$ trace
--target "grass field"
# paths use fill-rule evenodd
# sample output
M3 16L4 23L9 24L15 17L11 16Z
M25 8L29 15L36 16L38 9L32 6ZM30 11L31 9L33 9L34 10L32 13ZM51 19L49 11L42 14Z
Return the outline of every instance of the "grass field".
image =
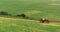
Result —
M13 15L20 14L24 13L25 14L30 17L39 18L43 18L47 17L47 18L55 20L59 20L60 18L60 14L59 16L60 10L59 12L60 8L59 10L60 6L59 3L60 5L59 0L56 0L56 2L52 2L55 0L51 1L53 0L0 0L0 11L6 11Z
M0 0L0 11L5 11L13 15L14 16L18 14L22 14L23 13L27 15L28 17L35 18L43 18L47 17L48 19L55 20L60 20L60 14L59 16L60 12L59 9L60 11L60 1L58 0ZM45 23L43 24L38 21L34 20L20 19L12 18L4 17L0 17L0 32L60 32L60 24L56 23L52 23L48 24Z
M59 25L55 23L51 23L47 25L48 24L43 24L38 21L33 20L21 19L12 18L0 17L0 32L60 32L60 25Z
M9 12L10 14L12 14L12 15L16 15L16 14L22 14L22 13L25 13L27 16L29 16L29 17L34 17L34 18L43 18L43 17L48 17L49 19L54 19L55 21L56 19L59 20L60 19L60 16L59 13L60 13L59 9L60 10L59 8L60 8L60 5L51 5L52 3L55 4L55 2L54 3L50 1L47 0L0 0L0 11L6 11ZM60 4L58 2L56 2L57 4ZM58 1L58 0L57 0Z

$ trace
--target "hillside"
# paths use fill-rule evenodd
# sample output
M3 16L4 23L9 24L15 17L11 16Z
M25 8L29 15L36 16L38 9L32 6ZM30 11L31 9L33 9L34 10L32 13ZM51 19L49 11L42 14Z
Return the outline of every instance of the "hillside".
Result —
M38 21L33 20L21 19L12 18L0 17L0 32L60 32L60 25L59 25L55 23L56 24L52 23L48 24L43 24Z
M11 16L2 15L0 15L0 32L60 32L60 11L59 12L60 8L60 0L0 0L0 11L4 11L9 13L8 14ZM50 20L56 21L55 20L57 21L55 22L50 21L52 22L50 23L39 23L41 22L36 20L39 20L41 18L48 18ZM17 17L15 18L16 15L20 15L21 14L26 14L27 18L28 19L23 19L20 17L21 18ZM31 19L35 18L35 20L28 20L31 18ZM59 19L59 22L57 22L58 21ZM4 12L3 14L5 14ZM10 14L11 14L12 15L10 15ZM28 18L29 16L29 19Z
M0 11L6 11L12 14L12 15L21 14L23 13L30 17L39 18L46 18L46 17L50 19L56 20L60 20L60 14L59 16L60 10L59 12L60 8L59 10L60 6L59 3L60 5L59 1L60 2L59 0L54 0L56 1L52 0L0 0Z

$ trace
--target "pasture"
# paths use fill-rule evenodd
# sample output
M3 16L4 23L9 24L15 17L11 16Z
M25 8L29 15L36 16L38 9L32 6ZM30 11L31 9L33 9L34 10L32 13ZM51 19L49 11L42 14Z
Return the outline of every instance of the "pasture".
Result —
M33 20L21 19L12 18L0 17L0 32L60 32L60 24L55 23L45 24L46 23L43 24L38 21Z
M59 16L60 12L59 9L60 11L60 4L59 0L57 0L53 3L54 0L53 1L51 0L46 1L48 0L0 0L0 11L5 11L9 13L10 15L11 13L13 17L14 16L18 14L22 14L23 13L32 18L37 18L35 19L39 18L37 19L42 18L46 18L46 17L51 20L60 20L60 14ZM4 17L0 17L0 32L60 32L60 24L58 23L53 22L55 23L48 23L50 24L44 23L40 23L39 21L33 20L23 19L15 18L11 17L13 18L2 16Z
M46 17L50 19L57 20L59 20L60 18L60 14L59 16L60 10L59 12L60 8L59 10L60 6L58 2L54 2L54 3L50 1L44 0L0 0L0 11L5 11L13 15L20 14L24 13L25 14L30 17L39 18L43 18L44 17L45 18ZM57 1L58 1L59 0L57 0ZM55 3L56 3L56 4L55 5Z

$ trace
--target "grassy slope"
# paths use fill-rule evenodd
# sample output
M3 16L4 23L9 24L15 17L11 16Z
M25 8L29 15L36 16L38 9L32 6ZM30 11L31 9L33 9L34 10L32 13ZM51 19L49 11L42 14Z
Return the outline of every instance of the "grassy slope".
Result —
M47 0L46 1L42 1L42 0L40 1L40 0L36 1L36 0L34 0L33 1L31 0L31 1L25 0L25 1L23 0L21 1L21 0L0 0L0 11L6 11L10 13L15 15L15 14L24 13L27 15L31 17L36 17L36 18L39 18L39 17L47 17L51 19L60 19L59 17L60 17L60 15L59 15L60 11L59 11L60 9L59 8L60 8L59 4L58 6L55 6L55 5L47 5L48 3L46 2ZM53 25L44 25L44 24L42 24L39 22L34 20L26 20L26 19L14 19L14 18L5 18L5 17L0 17L0 32L60 32L60 25L53 24ZM37 17L36 17L37 14ZM49 2L50 3L50 2Z
M60 32L60 24L59 26L53 25L44 25L37 21L33 20L22 19L18 19L10 18L0 17L0 32Z
M59 10L60 6L60 5L48 5L53 3L49 1L49 3L47 0L43 1L45 0L0 0L0 11L6 11L14 15L24 13L28 16L31 17L39 18L48 17L50 19L56 19L54 20L58 19L59 21L60 18L60 14L59 16L60 10L59 12L60 8ZM57 1L56 3L58 3Z

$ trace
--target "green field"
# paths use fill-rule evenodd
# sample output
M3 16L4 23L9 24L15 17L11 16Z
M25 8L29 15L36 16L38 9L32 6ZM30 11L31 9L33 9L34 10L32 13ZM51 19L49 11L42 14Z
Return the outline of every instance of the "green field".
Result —
M0 0L0 11L5 11L11 14L13 15L11 16L15 16L15 15L24 13L25 14L29 17L34 18L47 18L51 20L60 20L60 14L59 16L60 12L59 9L60 11L60 1L58 0L52 0L54 1L50 0ZM45 23L43 24L38 21L34 20L20 19L12 18L4 17L0 17L0 32L60 32L60 24L56 23L52 23L48 24Z
M53 3L52 0L0 0L0 11L6 11L13 15L25 13L27 16L37 18L44 18L42 17L46 18L46 17L50 19L57 20L59 20L60 18L60 14L59 16L60 10L59 12L60 8L59 10L60 6L59 3L60 5L59 0L57 0L57 1Z
M0 32L60 32L60 25L56 24L57 23L53 23L46 25L48 24L43 24L38 21L33 20L21 19L12 18L0 17Z

